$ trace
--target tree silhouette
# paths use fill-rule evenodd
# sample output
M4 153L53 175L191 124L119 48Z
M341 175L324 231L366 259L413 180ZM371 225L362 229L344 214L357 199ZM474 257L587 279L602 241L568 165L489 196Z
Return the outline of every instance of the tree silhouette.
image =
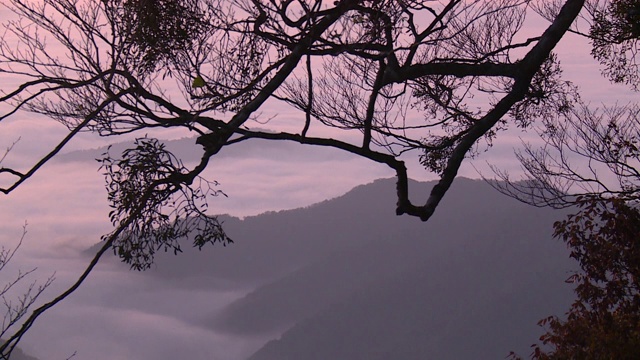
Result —
M613 82L627 84L637 91L640 78L640 70L637 57L638 51L638 41L640 37L640 0L587 0L585 4L585 10L571 30L590 39L592 46L591 55L603 65L602 73ZM541 15L548 19L553 19L563 4L562 1L553 0L544 2L537 2L534 6Z
M528 144L517 155L526 174L523 181L513 181L506 172L493 168L502 182L493 183L497 189L528 204L560 208L573 207L577 212L554 224L556 238L562 239L571 250L571 256L580 263L581 270L566 281L575 285L576 300L564 317L551 316L540 321L546 332L540 339L541 344L533 344L532 359L635 359L640 341L640 310L638 240L640 217L638 202L640 198L640 125L638 104L594 106L578 101L570 111L548 117L538 131L546 144L540 149ZM612 82L628 84L637 92L640 76L636 55L640 38L640 2L633 0L591 1L586 4L587 11L582 20L588 24L588 31L581 31L578 25L571 30L590 38L592 43L592 54L604 67L602 71ZM550 2L537 9L549 18L559 7L559 2ZM511 358L519 358L515 353Z
M562 239L571 250L571 257L577 260L580 265L581 270L570 277L566 282L574 284L577 297L565 317L549 316L538 323L548 331L540 337L541 344L533 344L532 359L635 359L640 341L640 251L638 235L640 231L640 212L620 199L604 200L598 198L580 197L577 201L580 211L564 220L555 223L555 236ZM520 359L513 352L511 358Z

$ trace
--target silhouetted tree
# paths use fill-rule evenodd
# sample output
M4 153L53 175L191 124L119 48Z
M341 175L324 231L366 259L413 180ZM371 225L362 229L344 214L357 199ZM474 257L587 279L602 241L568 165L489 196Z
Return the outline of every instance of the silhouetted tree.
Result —
M593 25L589 34L592 39L593 46L592 55L605 66L603 73L615 82L631 84L636 90L640 79L640 69L637 62L638 44L640 37L640 0L620 0L612 2L595 16Z
M253 139L286 140L309 145L334 147L390 167L397 173L397 212L428 220L451 185L464 159L475 156L481 144L490 144L509 126L528 127L538 118L570 112L576 89L560 78L560 66L552 51L584 8L585 0L564 0L544 32L524 39L521 35L531 0L462 1L368 0L309 1L291 0L105 0L99 1L49 0L41 2L10 0L2 3L13 11L18 20L8 21L0 49L0 73L20 83L16 88L2 89L0 121L13 117L20 109L45 116L68 126L69 134L48 154L25 169L1 168L0 172L16 177L14 182L0 189L6 195L21 185L82 130L108 136L142 132L152 128L183 128L198 134L197 143L203 146L201 162L189 169L153 139L140 139L132 149L115 158L106 153L103 163L115 229L79 281L64 294L33 314L12 341L18 339L41 313L78 287L103 253L110 248L135 268L147 268L158 248L179 250L177 239L189 232L197 232L196 245L230 241L215 218L205 214L207 196L218 194L200 175L222 147ZM398 156L408 152L419 152L421 165L441 177L424 205L414 205L409 198L407 167ZM254 130L248 127L269 98L298 110L298 132ZM316 129L328 128L345 130L331 137L313 136ZM422 119L406 116L410 106L425 112ZM352 129L362 134L357 141L348 141ZM471 105L471 99L482 99L482 106Z
M538 322L548 331L540 338L541 344L533 346L532 359L636 359L640 343L640 210L619 199L603 200L598 198L580 197L577 201L580 211L564 220L555 223L555 236L566 242L571 251L571 257L577 260L582 270L569 278L567 282L574 284L577 297L565 317L551 316ZM517 359L516 355L512 353L512 358Z
M567 281L574 284L577 298L565 317L551 316L539 322L547 331L540 339L541 344L534 346L533 359L635 359L640 341L640 213L638 208L640 193L639 109L637 105L606 107L594 109L581 105L572 110L568 115L548 122L542 135L546 143L542 149L536 149L529 145L518 155L528 178L518 182L510 181L508 174L498 172L504 182L496 183L498 189L524 202L538 206L568 207L573 206L578 212L554 224L555 236L565 242L582 269Z
M516 181L510 177L508 173L496 168L494 170L501 182L496 184L499 190L526 203L538 206L549 206L557 208L563 208L575 205L579 196L585 196L591 199L608 199L615 198L632 203L637 202L640 196L640 109L636 103L623 106L606 106L595 108L580 103L564 115L551 117L545 121L540 134L545 144L540 148L530 144L525 144L524 149L516 154L521 163L525 174L522 181Z
M540 339L541 344L533 344L533 359L637 359L640 343L640 290L638 277L640 273L640 213L638 207L640 196L640 109L637 104L592 106L579 101L570 111L547 118L538 131L546 144L540 149L528 144L517 155L525 172L523 181L513 181L506 172L493 168L501 182L493 183L500 191L532 205L561 208L574 207L577 211L565 220L554 223L555 236L565 242L582 269L567 280L575 285L576 300L564 317L551 316L540 321L546 332ZM624 83L637 90L640 83L640 71L636 57L640 35L640 2L633 0L591 1L585 6L588 10L582 20L588 24L588 31L582 32L578 25L572 30L592 39L592 55L604 65L603 74L613 82ZM559 2L550 2L538 8L539 12L548 17L558 10ZM511 358L520 358L513 353Z
M604 66L602 73L614 82L627 84L637 90L640 77L640 70L637 57L638 49L638 41L640 37L640 0L586 0L585 10L571 30L590 39L592 46L591 55ZM538 1L534 6L541 15L549 20L553 19L563 4L562 0Z

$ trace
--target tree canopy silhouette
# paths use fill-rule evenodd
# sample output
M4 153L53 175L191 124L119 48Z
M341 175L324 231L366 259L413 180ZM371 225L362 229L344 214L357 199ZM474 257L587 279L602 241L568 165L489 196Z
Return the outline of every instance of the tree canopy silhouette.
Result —
M637 357L637 350L640 343L640 256L638 235L640 231L640 210L619 199L605 200L582 195L577 201L580 211L554 224L554 235L564 241L571 250L571 257L578 261L581 270L572 275L567 282L575 285L576 299L565 315L561 317L554 315L543 319L538 323L547 330L539 339L541 344L533 344L532 359L633 359ZM511 353L511 359L522 359L514 353Z
M569 112L546 118L539 132L545 144L540 149L528 144L518 155L525 173L524 181L512 181L506 172L494 169L503 182L495 184L499 190L524 202L537 206L574 207L575 213L554 224L555 236L565 242L582 269L566 281L574 284L577 298L564 317L550 316L538 322L547 331L540 339L541 344L533 344L533 359L636 359L640 337L639 246L640 214L638 205L640 198L640 123L638 104L622 104L595 106L578 100ZM640 78L636 55L640 38L640 2L634 0L602 1L587 2L588 31L582 31L576 26L573 30L591 39L593 57L603 65L603 74L613 82L626 84L637 91ZM541 13L552 14L560 2L550 2L543 7ZM519 358L515 353L511 358Z

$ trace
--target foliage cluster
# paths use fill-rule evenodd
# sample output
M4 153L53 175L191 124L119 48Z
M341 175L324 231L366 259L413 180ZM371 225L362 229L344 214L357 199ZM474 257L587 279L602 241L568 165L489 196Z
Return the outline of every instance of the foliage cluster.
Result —
M638 52L638 39L640 39L640 0L618 0L609 2L607 6L595 13L592 26L589 33L593 43L592 56L605 65L603 73L613 81L628 84L637 89L640 79L640 70L636 59Z
M133 148L125 150L120 159L113 159L107 152L101 160L107 183L109 205L114 209L108 214L115 228L120 224L126 225L113 242L114 253L133 268L139 270L146 269L152 264L155 252L160 249L166 251L170 249L176 253L180 251L179 240L195 233L194 246L201 248L207 243L219 242L225 245L233 241L227 236L216 218L206 214L208 197L225 194L213 188L216 184L199 177L187 181L188 171L176 157L166 149L165 145L156 139L141 138L136 140ZM195 179L197 186L190 186ZM103 236L107 240L112 234Z
M197 0L176 1L172 0L104 0L105 11L114 27L114 33L123 37L123 43L129 45L124 47L122 51L126 51L137 60L133 62L134 70L138 70L142 74L149 74L160 68L168 66L178 54L190 51L195 46L194 42L211 28L209 15L205 9L201 9Z
M571 257L577 260L581 269L566 281L574 285L577 298L564 317L552 316L543 319L538 323L547 330L540 338L541 344L533 345L532 359L636 359L640 343L640 210L619 199L605 200L582 196L577 201L579 212L554 224L554 235L564 241L571 250ZM518 359L513 353L511 358Z

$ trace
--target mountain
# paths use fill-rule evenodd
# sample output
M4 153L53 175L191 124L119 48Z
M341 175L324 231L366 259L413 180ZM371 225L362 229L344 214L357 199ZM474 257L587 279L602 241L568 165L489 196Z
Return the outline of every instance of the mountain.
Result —
M380 234L393 234L397 227L422 231L424 223L415 218L395 216L393 179L386 179L357 187L343 196L300 209L266 213L242 219L228 216L219 217L226 232L234 240L233 244L224 248L217 246L206 247L201 251L194 250L185 245L184 250L187 255L175 257L171 254L160 254L157 265L151 273L168 278L184 279L197 274L207 274L239 284L262 284L284 276L334 254L342 254L380 240Z
M395 180L385 179L355 188L343 196L301 209L269 213L243 219L223 217L225 229L236 242L225 248L214 246L199 252L185 249L185 254L177 257L161 254L154 269L149 274L182 286L206 287L232 286L250 289L247 295L218 312L202 315L201 326L244 337L267 336L273 339L251 356L249 360L324 359L419 359L504 358L512 350L528 356L529 347L542 333L536 321L551 314L562 315L573 299L572 289L564 281L576 267L563 244L551 238L553 222L565 216L567 212L530 207L498 193L482 181L461 178L456 181L431 220L426 224L413 217L394 215ZM410 182L413 195L427 195L433 183Z
M24 353L25 352L21 349L22 348L16 347L13 351L10 357L11 360L39 360L36 358L28 355ZM0 344L4 344L4 340L0 339Z

